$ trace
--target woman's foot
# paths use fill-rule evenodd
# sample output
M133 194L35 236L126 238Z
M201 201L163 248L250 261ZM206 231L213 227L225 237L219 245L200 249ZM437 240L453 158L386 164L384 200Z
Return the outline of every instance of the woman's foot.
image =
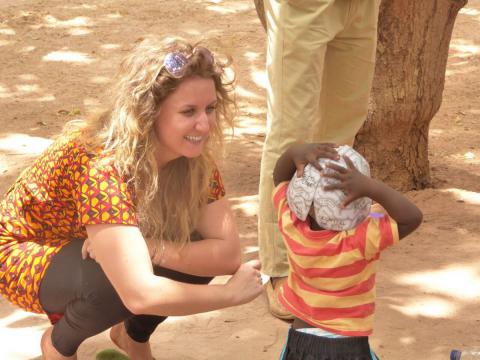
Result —
M68 357L64 356L57 351L53 345L51 338L51 336L53 329L53 325L46 330L42 336L41 341L42 360L77 360L76 354L72 356Z
M110 331L110 337L113 342L121 349L127 353L131 360L154 360L149 342L142 343L134 341L127 333L124 324L120 323L112 327Z

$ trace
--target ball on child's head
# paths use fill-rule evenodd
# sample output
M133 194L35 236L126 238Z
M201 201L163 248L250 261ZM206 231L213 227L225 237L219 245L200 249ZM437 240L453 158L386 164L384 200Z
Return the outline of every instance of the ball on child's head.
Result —
M340 231L356 228L355 227L369 215L372 200L366 197L357 199L344 208L342 206L347 196L341 190L325 191L324 186L337 182L338 180L321 176L320 172L311 165L307 165L304 171L304 175L300 178L295 174L290 182L287 192L287 200L290 208L300 220L305 221L312 205L314 206L314 217L319 226L325 229ZM346 156L351 160L357 170L366 176L370 176L370 168L368 162L359 153L349 146L344 145L337 148L340 159L336 161L328 159L317 160L326 173L336 171L325 166L330 162L346 168L348 167L343 157Z

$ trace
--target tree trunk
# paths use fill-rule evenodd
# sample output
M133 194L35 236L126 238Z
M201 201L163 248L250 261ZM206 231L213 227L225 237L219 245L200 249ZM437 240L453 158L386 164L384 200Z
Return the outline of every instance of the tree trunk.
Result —
M422 189L430 184L430 176L428 154L428 134L430 122L441 105L449 46L454 23L458 12L468 0L388 0L383 1L380 8L376 68L367 120L356 137L355 146L370 162L373 176L386 182L400 190Z
M403 191L424 188L429 185L430 177L428 155L428 136L429 124L441 105L449 46L454 23L459 10L466 4L467 0L387 0L381 2L378 31L378 42L375 75L373 83L368 118L356 137L355 146L370 162L373 176L388 183L395 188ZM254 0L256 10L265 28L265 18L263 0Z
M266 22L264 6L264 1L262 0L254 0L254 2L257 13L258 16L264 29L265 31L266 29Z

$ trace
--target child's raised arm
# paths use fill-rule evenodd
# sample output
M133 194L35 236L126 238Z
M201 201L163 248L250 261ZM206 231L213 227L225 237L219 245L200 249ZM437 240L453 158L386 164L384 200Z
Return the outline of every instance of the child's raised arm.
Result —
M337 183L326 186L324 190L342 190L347 196L343 205L345 206L357 199L364 196L368 197L382 205L388 213L398 224L399 238L403 238L415 230L421 224L423 215L419 208L400 193L382 182L371 178L360 173L349 158L344 156L348 169L332 163L325 165L336 171L330 174L322 173L322 176L333 178L339 181Z
M310 164L320 171L322 170L317 160L320 158L328 158L334 160L338 160L339 156L335 148L335 144L329 143L319 143L303 144L297 143L290 146L278 159L273 172L273 178L275 186L284 181L290 180L295 172L295 170L300 178L303 174L304 169L307 164Z

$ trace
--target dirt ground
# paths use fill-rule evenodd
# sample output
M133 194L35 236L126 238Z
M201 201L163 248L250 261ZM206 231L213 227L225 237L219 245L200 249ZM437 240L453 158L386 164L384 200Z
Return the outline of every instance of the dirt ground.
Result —
M228 141L225 160L221 165L228 192L237 216L246 258L256 257L256 213L260 155L264 137L265 109L265 37L251 0L105 0L101 1L1 0L0 9L0 192L4 191L26 165L45 148L67 120L83 117L98 104L116 66L135 40L146 34L180 35L193 40L204 38L233 55L237 69L239 111L235 136ZM457 19L451 45L442 107L430 125L430 154L433 188L408 194L424 211L425 222L418 231L396 247L383 255L378 276L376 329L370 341L381 358L389 360L420 359L448 359L450 349L480 344L480 234L480 120L480 0L470 0ZM289 324L273 318L268 313L264 296L240 307L182 318L171 318L159 328L152 339L154 353L157 359L277 359ZM48 323L45 317L22 312L0 298L0 359L40 359L39 340ZM104 333L86 341L79 350L79 359L92 359L98 350L113 346Z

